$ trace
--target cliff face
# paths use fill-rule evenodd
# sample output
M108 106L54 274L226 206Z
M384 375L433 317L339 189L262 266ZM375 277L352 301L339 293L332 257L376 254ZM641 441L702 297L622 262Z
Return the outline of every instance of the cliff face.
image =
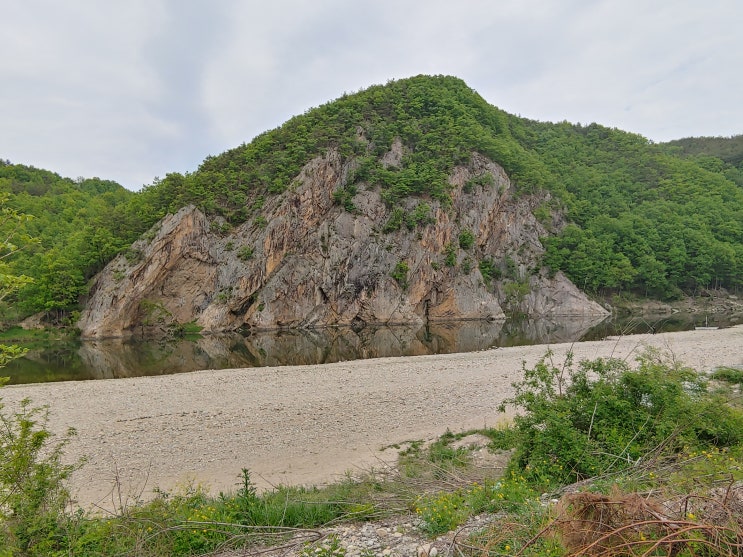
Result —
M537 267L542 248L538 237L547 234L532 212L543 200L526 196L514 197L510 181L501 167L475 153L467 166L456 167L450 175L452 204L409 199L396 208L397 216L419 215L396 226L377 189L360 187L350 199L356 210L350 212L334 201L333 193L345 186L354 163L343 163L338 152L331 151L307 164L288 190L265 201L259 217L230 230L191 206L163 219L147 237L134 244L127 257L119 256L96 278L78 324L84 337L116 337L130 332L193 322L214 333L249 328L316 327L338 325L391 324L470 319L503 319L505 310L533 315L602 315L607 311L588 299L560 273L551 277ZM402 153L398 142L382 161L395 166ZM490 272L480 273L481 261Z

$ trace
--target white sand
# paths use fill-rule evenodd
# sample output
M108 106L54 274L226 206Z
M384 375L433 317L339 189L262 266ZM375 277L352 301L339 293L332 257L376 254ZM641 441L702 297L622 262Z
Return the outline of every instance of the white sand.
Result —
M58 432L73 426L79 434L65 451L72 458L87 456L87 464L74 476L73 487L80 504L114 508L141 494L146 499L155 487L169 489L192 480L206 485L212 492L235 490L241 468L248 468L259 486L283 484L321 484L337 480L344 472L371 465L379 458L394 458L394 450L379 451L392 443L435 437L449 428L453 431L496 424L504 418L495 409L511 392L511 383L520 378L522 360L530 367L547 351L546 345L494 349L476 353L376 359L309 366L257 368L198 372L167 376L10 386L0 392L8 412L25 396L50 407L52 428ZM706 372L718 366L743 365L743 325L729 329L628 336L617 340L551 345L558 362L572 346L577 359L611 356L632 359L648 345L659 348L685 364Z

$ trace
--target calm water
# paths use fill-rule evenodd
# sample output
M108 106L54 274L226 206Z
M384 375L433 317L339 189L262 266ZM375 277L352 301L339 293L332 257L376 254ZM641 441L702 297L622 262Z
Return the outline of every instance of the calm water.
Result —
M690 329L704 323L704 316L677 315L671 318L651 321L639 319L609 320L563 319L558 322L541 319L498 322L474 321L430 324L422 327L406 326L366 328L358 333L346 328L305 331L286 331L240 335L205 336L194 340L122 340L55 342L42 347L32 347L26 356L13 362L2 371L2 376L11 376L10 384L70 380L104 379L179 373L200 370L285 365L317 364L368 358L478 351L495 347L602 339L608 336ZM710 325L726 326L733 323L710 320Z

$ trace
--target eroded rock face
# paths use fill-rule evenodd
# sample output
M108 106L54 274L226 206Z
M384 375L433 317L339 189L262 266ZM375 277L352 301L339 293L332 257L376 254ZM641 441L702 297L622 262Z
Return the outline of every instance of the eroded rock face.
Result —
M189 206L162 220L148 236L131 247L136 258L116 257L96 279L78 325L84 337L123 336L136 330L152 332L176 323L195 322L207 331L220 332L248 327L262 329L347 325L415 323L468 319L501 319L505 309L531 315L601 315L607 311L591 301L560 273L552 277L536 269L542 249L539 238L547 233L532 214L541 200L525 196L515 198L508 178L502 168L476 153L467 167L458 167L450 174L452 205L428 200L430 223L383 232L390 215L377 189L360 186L352 201L358 210L352 214L333 201L333 192L344 185L351 165L342 163L339 153L332 151L306 165L289 190L267 200L261 211L262 219L253 219L223 234L200 210ZM495 263L499 275L485 281L477 267L484 258ZM409 199L400 204L409 215L421 200ZM485 185L472 184L473 176L492 175ZM400 154L391 150L385 160L393 165ZM460 245L460 236L471 233L473 242ZM408 266L408 273L393 273L400 262Z

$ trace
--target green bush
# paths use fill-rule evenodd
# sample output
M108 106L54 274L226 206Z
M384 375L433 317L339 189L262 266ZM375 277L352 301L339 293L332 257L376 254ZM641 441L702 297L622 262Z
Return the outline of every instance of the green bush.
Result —
M392 278L404 289L407 288L408 282L408 277L409 267L407 263L403 261L399 261L391 273Z
M237 256L240 260L245 261L252 259L254 252L254 248L251 246L243 246L237 251Z
M473 233L469 230L465 229L460 232L458 239L460 248L464 250L468 250L474 245L475 237Z
M493 175L489 172L485 172L470 179L466 181L463 187L463 191L468 194L473 192L475 187L479 186L483 187L495 185L495 179Z
M66 481L79 464L62 464L63 449L74 435L74 430L69 430L60 440L56 440L48 428L48 409L44 407L33 407L27 398L21 402L18 411L6 414L4 405L0 404L0 546L12 554L31 555L48 555L60 547L64 539L62 523L69 497Z
M333 192L333 197L334 203L341 205L348 212L353 214L358 213L358 209L353 202L353 198L358 192L357 187L353 184L338 189Z
M457 258L457 253L455 245L450 243L445 246L445 266L452 267L456 266Z
M639 358L636 369L623 361L612 359L585 360L574 366L571 354L561 366L552 361L552 353L548 352L533 368L523 368L524 380L514 384L515 395L500 406L511 404L524 411L513 420L517 438L516 451L511 463L512 469L535 483L551 486L569 483L631 467L660 447L674 454L689 448L729 447L743 442L743 413L733 409L717 396L707 391L705 377L690 369L665 363L652 351Z
M488 479L481 483L475 482L466 489L465 496L468 506L473 514L478 514L484 512L515 512L525 503L529 501L538 501L539 496L523 476L517 476L512 470L509 475L497 480Z
M389 217L382 228L382 232L387 233L393 232L399 230L403 223L405 215L404 209L401 207L395 207L391 212Z
M431 208L429 204L424 202L420 202L415 207L405 218L405 223L407 228L412 231L418 226L425 226L429 224L434 224L435 220L431 214Z
M711 375L712 378L721 381L735 385L743 386L743 370L730 367L723 367L715 370Z
M479 262L478 266L481 274L485 283L488 287L491 286L493 279L497 280L501 278L502 274L499 268L495 264L493 260L488 258L485 258Z
M422 529L432 536L440 535L454 529L468 517L469 513L463 495L459 492L442 492L434 495L424 496L416 504L415 511L422 521Z

